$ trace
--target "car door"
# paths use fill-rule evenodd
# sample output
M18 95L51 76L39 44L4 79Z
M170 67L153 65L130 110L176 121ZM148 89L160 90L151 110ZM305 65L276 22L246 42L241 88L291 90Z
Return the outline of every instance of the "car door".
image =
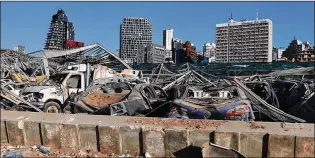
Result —
M84 84L83 75L81 74L73 74L67 79L66 83L67 89L69 94L74 93L76 94L83 91L84 89Z

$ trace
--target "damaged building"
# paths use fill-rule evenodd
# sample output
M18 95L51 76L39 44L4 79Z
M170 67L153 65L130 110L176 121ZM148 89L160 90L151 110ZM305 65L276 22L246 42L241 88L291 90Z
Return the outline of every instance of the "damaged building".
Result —
M231 17L227 23L219 24L216 25L216 62L224 63L243 62L272 62L272 21L268 19L245 20L240 21L236 21Z
M166 55L170 53L169 52L164 46L155 44L149 44L145 45L139 45L139 47L137 57L137 63L164 63L165 61Z

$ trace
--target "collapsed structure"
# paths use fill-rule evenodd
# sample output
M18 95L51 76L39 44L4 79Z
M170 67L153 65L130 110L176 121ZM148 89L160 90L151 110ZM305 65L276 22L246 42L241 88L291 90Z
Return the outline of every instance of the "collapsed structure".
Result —
M182 119L207 119L251 121L309 122L314 122L314 111L315 107L314 84L313 80L307 79L307 75L312 75L313 68L302 68L269 73L264 75L244 76L216 76L203 71L198 67L187 63L177 67L177 71L172 71L163 64L159 65L148 74L143 74L142 71L134 70L122 60L99 44L94 44L83 47L64 51L39 51L43 55L39 58L29 54L22 54L12 51L1 51L1 108L8 110L21 110L57 113L85 113L93 115L130 116L157 117L164 117ZM290 71L303 77L299 79L283 78L284 74L290 77Z

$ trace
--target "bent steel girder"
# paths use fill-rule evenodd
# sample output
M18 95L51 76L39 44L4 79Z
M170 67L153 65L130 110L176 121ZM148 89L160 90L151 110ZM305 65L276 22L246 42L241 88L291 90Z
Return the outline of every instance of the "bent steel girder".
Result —
M18 52L11 50L2 50L1 53L1 72L17 72L23 74L27 73L29 75L33 74L33 72L31 71L43 66L42 65L41 58L37 56L31 56L30 54L26 54ZM35 52L38 53L39 51Z
M78 48L66 50L46 50L44 51L44 55L49 59L62 59L66 56L68 60L70 59L76 61L87 61L93 63L110 63L114 62L110 58L116 59L119 63L123 65L128 69L132 69L130 66L117 56L113 53L101 45L97 43Z

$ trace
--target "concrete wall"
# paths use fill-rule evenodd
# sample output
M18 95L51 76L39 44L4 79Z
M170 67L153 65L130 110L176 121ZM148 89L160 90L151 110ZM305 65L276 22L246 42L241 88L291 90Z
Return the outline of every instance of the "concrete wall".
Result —
M54 114L25 112L5 111L1 110L1 142L7 142L13 145L44 145L53 149L63 149L68 151L81 149L86 150L99 151L105 154L111 154L120 155L124 154L137 155L147 152L152 156L172 156L179 153L192 156L196 156L194 151L190 148L191 146L200 147L205 143L211 142L218 145L234 149L249 157L314 157L314 124L288 124L264 122L252 122L201 120L185 120L129 117L95 116L80 114L73 115L69 114Z

